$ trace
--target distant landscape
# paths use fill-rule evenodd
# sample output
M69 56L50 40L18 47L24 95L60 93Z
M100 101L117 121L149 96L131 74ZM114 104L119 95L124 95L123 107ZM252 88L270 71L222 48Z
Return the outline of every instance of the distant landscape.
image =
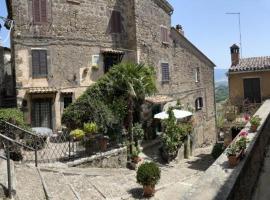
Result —
M228 72L228 69L215 69L215 88L216 102L218 103L224 101L228 98L229 94L228 87L228 81L226 73Z

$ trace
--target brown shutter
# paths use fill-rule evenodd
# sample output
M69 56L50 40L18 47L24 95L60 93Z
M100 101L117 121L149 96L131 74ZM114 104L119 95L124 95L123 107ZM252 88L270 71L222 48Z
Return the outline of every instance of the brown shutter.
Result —
M122 28L121 23L121 13L117 11L112 11L111 20L111 33L121 33L122 30L120 29Z
M39 75L39 51L37 50L32 50L32 76L35 77Z
M168 33L168 29L165 27L161 27L161 41L165 43L168 43L169 42Z
M40 75L42 76L46 76L47 74L47 54L46 50L40 50L39 53L39 59L40 71Z
M41 17L40 18L40 22L47 22L47 0L40 0L40 13Z
M40 22L40 0L33 0L33 12L32 10L33 15L33 19L34 23L36 23Z

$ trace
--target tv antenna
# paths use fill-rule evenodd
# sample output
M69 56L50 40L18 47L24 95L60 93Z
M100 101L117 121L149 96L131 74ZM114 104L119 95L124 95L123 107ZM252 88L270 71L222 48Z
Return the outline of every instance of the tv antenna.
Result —
M240 42L239 40L240 47L240 51L241 57L242 59L242 39L241 24L241 13L239 12L228 12L224 14L233 15L238 15L238 19L239 31L239 36Z

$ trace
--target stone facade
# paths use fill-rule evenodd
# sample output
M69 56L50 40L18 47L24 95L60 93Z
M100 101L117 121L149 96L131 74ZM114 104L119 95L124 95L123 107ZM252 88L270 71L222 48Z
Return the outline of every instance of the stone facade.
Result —
M155 67L157 76L157 86L159 94L167 95L180 100L185 105L190 104L191 107L195 107L195 100L202 96L204 106L194 114L196 121L196 145L200 146L214 141L216 136L215 127L214 88L213 72L214 64L184 37L182 33L171 27L171 16L173 9L166 0L98 0L93 1L73 0L47 0L47 23L35 24L33 18L33 0L19 0L12 3L12 16L16 23L13 33L13 42L14 48L18 105L24 109L26 120L31 124L32 103L35 99L48 98L52 100L51 116L52 120L51 129L61 129L61 116L63 108L63 95L71 93L73 101L82 94L86 88L104 74L105 58L107 54L121 55L122 61L130 61L149 64ZM32 78L32 59L31 52L36 49L47 51L47 61L48 73L45 78ZM122 14L119 19L121 32L114 33L111 26L114 10ZM169 80L165 82L162 79L162 63L169 64ZM165 43L161 40L162 36L161 29L167 30L168 38ZM98 60L94 69L92 61L95 55ZM199 80L195 81L195 74L198 73L199 68ZM43 88L42 92L32 89Z

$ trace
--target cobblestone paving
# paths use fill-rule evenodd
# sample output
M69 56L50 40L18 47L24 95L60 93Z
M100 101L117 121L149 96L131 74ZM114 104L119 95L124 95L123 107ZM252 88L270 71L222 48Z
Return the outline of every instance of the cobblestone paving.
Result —
M104 199L115 200L121 199L125 200L134 199L142 199L142 186L136 183L136 172L128 169L113 169L79 168L67 168L61 163L57 168L55 164L50 166L40 166L41 174L47 186L48 193L52 200L67 200L71 199L78 200L100 200ZM156 192L155 197L151 198L154 200L181 199L181 194L188 190L204 171L211 165L213 161L210 155L211 147L206 147L208 148L197 149L194 157L180 161L179 163L172 163L169 165L160 164L161 170L161 179L156 188ZM20 191L20 195L25 192L32 194L38 194L26 199L42 199L41 184L39 180L33 178L28 180L32 182L31 185L25 184L23 179L21 176L17 181L17 187ZM25 167L21 166L16 168L16 172L20 170L20 175L34 177L34 173L30 171L30 169L34 170L34 167ZM32 184L36 187L32 187L32 191L29 189ZM145 159L150 159L145 155L144 155ZM26 198L19 198L22 200Z

